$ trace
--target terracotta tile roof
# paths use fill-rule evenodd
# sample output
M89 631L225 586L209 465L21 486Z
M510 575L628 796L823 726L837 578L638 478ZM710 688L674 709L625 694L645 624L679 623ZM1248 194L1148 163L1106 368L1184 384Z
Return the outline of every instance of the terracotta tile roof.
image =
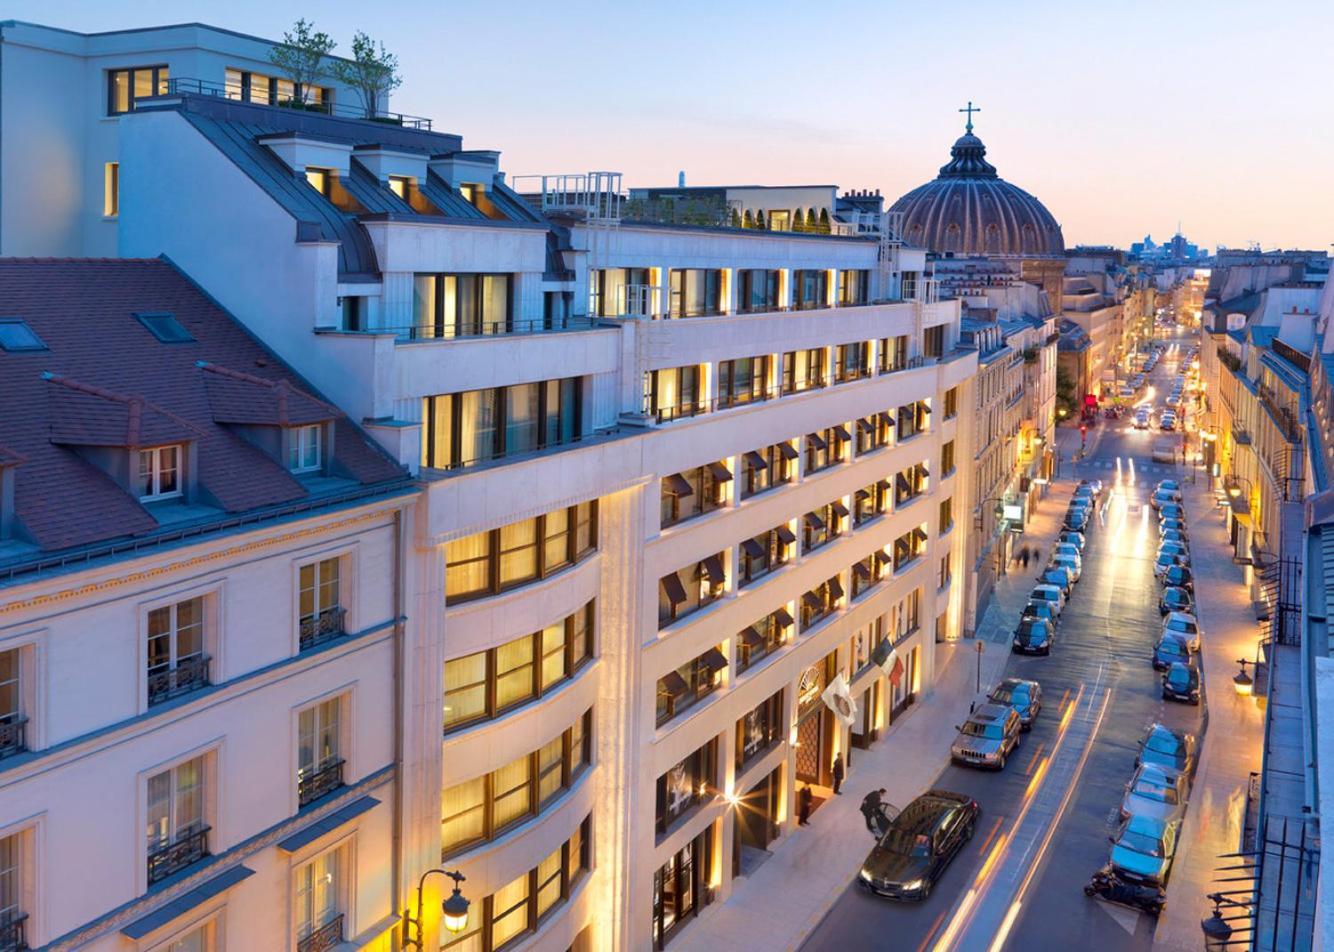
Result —
M406 480L403 470L367 437L167 261L158 259L0 259L0 313L24 319L46 345L46 350L0 352L0 464L15 463L15 508L20 533L46 552L159 530L152 506L146 507L97 463L117 450L179 442L193 445L199 504L234 513L309 499L313 491L229 424L233 419L254 426L330 421L335 430L330 473L366 486ZM134 315L146 311L172 313L194 340L162 343ZM212 384L225 380L228 393L216 393Z

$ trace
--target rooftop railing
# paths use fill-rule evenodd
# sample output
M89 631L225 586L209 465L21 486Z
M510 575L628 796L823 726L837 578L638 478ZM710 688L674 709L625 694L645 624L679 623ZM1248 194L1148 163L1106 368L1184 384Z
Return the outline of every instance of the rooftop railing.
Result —
M573 316L565 318L487 321L458 324L416 324L361 328L338 331L342 333L374 335L379 334L393 334L400 342L415 342L439 340L472 339L501 336L515 336L591 329L597 326L597 319L584 316Z
M247 98L243 94L243 90L236 85L187 77L173 77L167 80L167 96L175 96L184 94L208 96L272 108L312 112L337 117L362 120L424 131L431 131L432 119L388 111L368 113L367 109L341 105L333 102L307 102L296 100L285 100L275 103ZM137 97L136 102L141 99L150 99L154 97Z

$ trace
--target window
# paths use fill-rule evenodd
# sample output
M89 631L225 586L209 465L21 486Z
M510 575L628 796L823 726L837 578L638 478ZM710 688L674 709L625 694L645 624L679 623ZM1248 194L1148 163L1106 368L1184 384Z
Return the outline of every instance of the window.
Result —
M265 74L228 67L225 71L225 96L229 99L265 105L284 105L298 100L308 106L326 106L331 104L332 94L328 88L309 84L298 89L291 80L276 78Z
M942 447L941 458L941 474L942 478L949 475L955 471L955 443L953 439L944 443Z
M911 564L925 552L927 534L920 526L898 537L893 544L894 571L897 572Z
M780 272L776 270L748 269L740 269L736 272L738 281L738 310L742 313L773 311L780 307L779 289Z
M870 347L868 342L855 342L836 346L834 374L835 383L843 383L863 378L869 374Z
M900 506L915 499L928 491L928 472L924 464L918 463L903 470L895 475L895 506Z
M205 653L205 600L200 596L149 611L147 621L147 701L150 706L208 686L210 657Z
M553 574L566 566L579 562L597 549L596 499L535 518L452 541L446 544L446 601L453 604L501 592Z
M205 757L197 757L149 777L147 783L147 881L150 886L198 861L208 855L207 836L209 828L205 821Z
M849 515L849 510L841 500L834 501L805 514L803 518L803 551L808 553L821 547L842 534L846 519Z
M881 339L879 349L879 373L885 373L903 369L908 365L908 335L900 335L895 337Z
M589 852L591 817L586 817L567 841L545 857L536 868L520 876L491 895L473 903L464 933L457 936L445 935L440 949L456 952L498 952L536 929L541 921L569 900L578 884L591 866Z
M944 352L944 325L937 325L923 329L923 355L929 358L940 358Z
M891 487L889 481L883 479L857 490L854 496L853 520L856 527L879 517L888 511L891 494Z
M949 556L944 556L940 558L938 573L938 588L945 588L952 580L952 574L951 561Z
M107 115L116 115L134 110L137 99L168 94L169 69L165 64L108 71Z
M943 419L951 419L957 416L958 408L958 388L954 387L945 392L943 400L944 405L943 410Z
M856 420L856 451L859 456L885 447L890 444L894 418L890 413L884 411Z
M787 562L790 557L796 538L790 527L785 523L755 537L743 540L740 545L740 586L742 587L769 574Z
M24 909L26 881L25 833L17 833L0 839L0 943L0 947L20 952L29 948L25 940L27 913Z
M670 831L694 806L715 793L717 766L717 739L710 740L658 778L656 786L656 831L661 836Z
M314 424L292 428L289 433L289 455L288 468L291 473L298 474L318 471L322 464L322 425Z
M326 198L332 198L333 182L337 173L331 169L315 167L307 167L305 171L306 180L309 185Z
M948 532L952 529L954 522L951 497L941 501L939 505L939 525L938 532L942 535Z
M21 649L11 649L0 653L0 758L26 749L26 726L28 719L24 712L22 661Z
M644 412L662 422L695 415L705 410L702 395L701 366L688 366L677 368L669 368L647 372L644 376Z
M137 483L137 490L140 501L152 501L180 497L182 493L180 461L182 447L178 445L139 450L139 459Z
M390 191L398 197L405 200L409 197L409 193L413 184L411 177L394 175L389 175L387 178L387 184Z
M660 289L654 286L650 268L620 268L592 269L589 275L589 314L607 317L634 316L646 317L654 316L660 306L658 300Z
M299 806L304 806L344 785L343 769L345 761L341 754L342 746L341 740L342 704L341 698L332 698L307 707L298 713L298 766L297 777Z
M165 312L138 312L133 316L159 341L165 343L187 343L195 340L191 334L182 326L173 314Z
M718 407L725 408L765 400L771 396L768 386L770 356L741 358L719 362L717 388Z
M19 319L0 319L0 348L7 352L44 351L48 348L26 322Z
M502 334L514 331L512 275L505 273L417 273L414 279L414 319L411 337L425 339Z
M802 598L801 617L803 631L807 629L836 611L844 595L842 584L837 574L804 594Z
M652 909L652 941L654 949L662 949L680 927L691 919L706 900L704 878L712 861L713 835L710 827L670 857L664 865L654 873Z
M791 481L793 477L793 461L798 458L798 451L788 442L783 442L745 453L743 457L743 479L741 489L741 498L747 498Z
M296 869L294 891L297 952L322 952L339 944L344 939L344 904L345 880L349 873L346 847L338 847L319 855Z
M726 483L732 480L732 474L723 462L712 462L700 467L664 477L661 481L661 499L660 526L665 528L723 507L726 503Z
M888 560L882 550L877 549L865 558L853 564L850 578L851 584L851 598L856 599L879 583L884 578L884 566Z
M779 690L736 722L736 770L738 774L750 763L782 740L782 723L783 691Z
M723 557L721 553L708 557L694 565L662 577L659 587L659 627L663 628L711 603L723 594L725 586Z
M798 269L793 272L794 308L801 309L825 308L829 305L828 291L829 273L824 270Z
M425 398L423 408L424 434L421 465L429 468L452 469L574 442L582 435L582 378L572 377Z
M306 650L342 635L345 630L345 609L340 603L340 560L336 556L301 566L299 572L299 649Z
M104 209L103 213L105 217L114 217L119 215L119 162L109 162L104 164Z
M800 351L786 352L783 355L781 391L783 395L789 395L823 387L825 383L825 351L822 347Z
M792 616L785 607L781 607L740 632L738 636L740 650L737 662L738 673L744 672L782 645L794 623Z
M514 825L539 814L562 792L571 788L591 762L592 712L591 708L571 727L537 750L524 755L488 774L445 788L442 793L442 848L445 855L457 854L479 843L493 839Z
M806 466L805 471L808 475L836 465L845 459L845 448L851 441L851 436L846 427L840 424L806 436Z
M916 401L898 408L897 415L897 430L899 443L909 439L926 430L928 425L930 408L924 401Z
M904 271L901 277L901 297L904 301L917 298L918 284L918 272L914 271Z
M699 701L711 694L721 686L723 672L729 664L720 647L716 646L659 679L657 683L657 726L661 726L692 707Z
M721 269L672 269L670 273L670 318L681 318L722 314L721 297Z
M838 302L839 306L859 305L869 303L869 284L870 272L866 270L839 270L838 275Z

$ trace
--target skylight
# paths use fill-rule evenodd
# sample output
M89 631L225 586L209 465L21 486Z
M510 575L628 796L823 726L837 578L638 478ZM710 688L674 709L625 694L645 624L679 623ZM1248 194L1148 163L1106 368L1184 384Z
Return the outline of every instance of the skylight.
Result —
M20 319L0 319L0 348L8 352L43 351L48 349L44 343L36 334L26 322Z
M191 342L195 340L171 313L161 312L159 313L136 313L135 317L160 341L166 343L178 343Z

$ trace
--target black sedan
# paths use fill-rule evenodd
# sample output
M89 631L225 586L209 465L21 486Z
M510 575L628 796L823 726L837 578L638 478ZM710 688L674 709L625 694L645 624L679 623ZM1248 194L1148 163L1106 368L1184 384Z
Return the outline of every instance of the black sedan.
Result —
M1162 695L1164 699L1179 701L1192 704L1200 704L1200 684L1199 673L1195 665L1177 662L1170 665L1162 679Z
M1054 635L1054 625L1044 618L1023 617L1016 629L1012 642L1012 652L1026 654L1049 655Z
M942 790L931 790L913 801L894 819L862 865L858 880L862 887L881 896L903 900L924 900L954 857L972 837L981 811L977 801L965 795Z
M1159 606L1160 614L1165 615L1171 612L1193 612L1193 604L1190 592L1185 588L1174 586L1167 586L1160 597Z

